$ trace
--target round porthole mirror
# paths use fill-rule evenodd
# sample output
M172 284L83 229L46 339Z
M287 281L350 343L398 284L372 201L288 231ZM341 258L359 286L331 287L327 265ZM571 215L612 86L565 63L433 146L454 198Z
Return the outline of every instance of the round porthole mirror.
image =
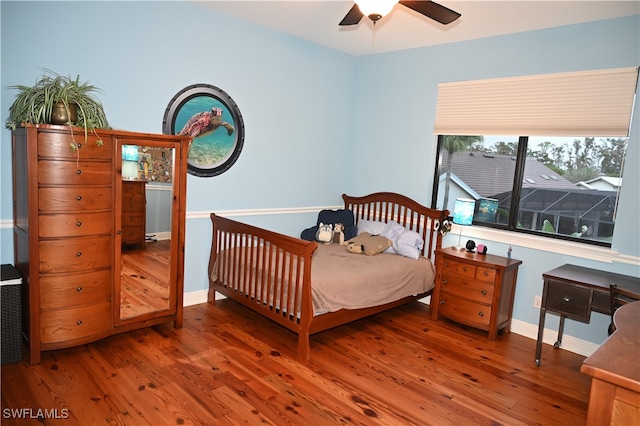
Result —
M206 84L196 84L187 87L177 93L169 103L163 118L163 133L175 135L188 135L194 138L190 148L187 165L189 174L202 177L212 177L225 172L236 162L241 152L244 141L244 122L238 107L231 97L224 91L214 86Z

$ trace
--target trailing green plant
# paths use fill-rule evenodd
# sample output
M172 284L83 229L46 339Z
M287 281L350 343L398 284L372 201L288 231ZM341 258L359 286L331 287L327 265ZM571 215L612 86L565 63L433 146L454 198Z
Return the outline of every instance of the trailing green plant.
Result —
M90 133L95 133L95 129L102 128L106 129L110 128L102 104L94 95L101 90L87 82L80 82L79 75L74 79L69 76L62 76L50 70L44 69L44 73L33 86L15 85L7 88L18 90L17 97L9 109L9 116L6 122L6 127L14 131L21 123L44 124L51 123L52 114L57 103L62 103L69 121L63 124L84 128L85 141ZM72 151L78 148L73 142L71 146ZM102 140L98 139L99 146ZM71 119L75 114L75 120ZM76 113L72 114L74 108Z

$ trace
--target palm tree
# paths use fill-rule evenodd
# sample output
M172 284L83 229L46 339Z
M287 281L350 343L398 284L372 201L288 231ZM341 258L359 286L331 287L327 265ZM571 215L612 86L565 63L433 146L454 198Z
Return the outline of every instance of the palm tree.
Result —
M477 143L481 143L483 140L483 136L471 136L445 135L443 142L443 151L445 150L448 152L446 168L445 190L443 204L442 208L447 210L451 178L451 166L453 155L454 153L468 150L472 146Z

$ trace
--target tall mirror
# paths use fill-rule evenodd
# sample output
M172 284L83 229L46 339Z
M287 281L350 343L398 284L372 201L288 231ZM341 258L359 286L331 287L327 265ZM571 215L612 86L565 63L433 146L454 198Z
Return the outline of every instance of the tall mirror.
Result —
M121 144L122 163L121 176L120 253L119 322L124 323L146 317L152 317L168 313L174 308L175 295L172 291L176 273L173 258L176 252L172 247L173 228L172 224L175 198L174 169L175 149L171 147L128 144Z

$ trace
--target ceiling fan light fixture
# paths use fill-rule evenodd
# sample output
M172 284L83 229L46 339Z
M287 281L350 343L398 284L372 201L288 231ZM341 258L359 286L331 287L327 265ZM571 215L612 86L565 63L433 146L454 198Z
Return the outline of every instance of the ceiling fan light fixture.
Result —
M398 2L398 0L355 0L355 2L358 6L363 15L368 16L374 23L382 17L388 14Z

